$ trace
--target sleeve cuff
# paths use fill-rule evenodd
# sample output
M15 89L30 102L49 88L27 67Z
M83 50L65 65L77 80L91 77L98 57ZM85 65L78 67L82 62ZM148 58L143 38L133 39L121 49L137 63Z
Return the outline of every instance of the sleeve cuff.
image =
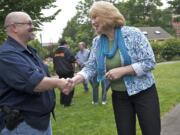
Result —
M145 74L141 67L138 63L134 63L133 65L132 63L132 66L137 76L141 76Z
M27 82L27 84L25 88L26 92L27 92L31 94L32 94L34 93L34 89L40 82L44 77L44 75L43 74L39 74L35 73L33 74L29 77L29 78Z
M88 77L86 73L81 70L81 71L76 74L78 74L83 76L85 80L88 80Z

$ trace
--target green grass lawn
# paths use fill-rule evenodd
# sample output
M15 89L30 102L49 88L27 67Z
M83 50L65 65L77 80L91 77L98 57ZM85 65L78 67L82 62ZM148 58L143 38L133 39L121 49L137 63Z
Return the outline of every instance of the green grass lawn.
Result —
M82 85L78 85L76 88L74 97L73 101L74 103L71 107L67 108L62 107L59 103L59 93L60 92L56 91L57 101L55 113L56 113L56 121L52 120L53 131L53 135L117 135L116 130L112 108L111 101L111 90L108 91L108 94L107 99L108 103L102 106L100 102L99 105L92 105L91 103L92 99L92 95L91 91L88 93L84 93L83 90ZM161 116L162 116L171 109L178 103L180 103L180 62L178 63L166 64L158 65L154 71L155 78L159 95L160 100L161 112ZM137 126L137 135L141 135L139 128L139 126Z

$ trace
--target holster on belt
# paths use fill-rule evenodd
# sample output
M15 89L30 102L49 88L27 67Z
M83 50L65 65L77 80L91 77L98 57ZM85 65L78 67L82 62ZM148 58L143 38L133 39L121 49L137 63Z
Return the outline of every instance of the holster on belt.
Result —
M19 110L15 109L10 109L9 107L5 106L2 108L2 110L5 114L4 121L5 121L5 125L7 129L12 130L15 128L24 120L22 115L21 114Z

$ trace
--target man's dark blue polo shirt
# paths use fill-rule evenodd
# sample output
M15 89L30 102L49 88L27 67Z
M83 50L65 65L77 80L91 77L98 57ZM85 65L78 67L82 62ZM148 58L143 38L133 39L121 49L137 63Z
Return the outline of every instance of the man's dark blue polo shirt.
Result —
M43 64L42 60L37 55L35 50L32 47L28 46L28 49L26 49L11 37L8 37L6 43L5 41L0 50L0 106L4 106L4 105L8 106L13 109L19 109L22 113L26 122L34 128L44 130L48 127L50 117L50 113L53 109L55 104L55 98L54 91L52 90L47 91L39 93L33 91L36 86L43 78L43 77L48 76L48 71L47 66ZM0 114L0 123L2 123L3 117L1 111Z

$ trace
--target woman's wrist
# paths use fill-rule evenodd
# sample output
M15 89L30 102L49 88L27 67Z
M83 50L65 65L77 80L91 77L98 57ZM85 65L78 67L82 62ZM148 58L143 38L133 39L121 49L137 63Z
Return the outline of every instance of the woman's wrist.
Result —
M76 85L82 82L83 82L84 78L82 75L78 74L76 74L72 79L72 80L74 83Z
M134 75L135 73L135 72L131 65L126 66L122 67L123 69L122 68L123 72L123 75Z

